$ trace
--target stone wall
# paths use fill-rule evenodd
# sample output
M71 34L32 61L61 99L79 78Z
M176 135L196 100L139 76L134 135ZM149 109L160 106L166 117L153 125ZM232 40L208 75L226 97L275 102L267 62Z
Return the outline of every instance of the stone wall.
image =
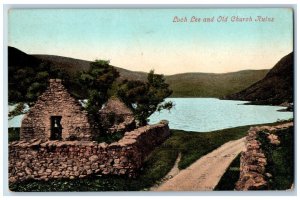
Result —
M125 133L124 137L117 142L111 144L99 143L92 141L50 141L44 142L40 139L36 139L29 141L17 141L9 144L9 181L12 183L29 179L44 180L55 178L81 178L93 174L110 174L135 176L137 171L142 165L146 157L155 147L163 142L170 134L168 123L164 121L158 124L145 126L130 132Z
M34 139L40 139L43 141L49 140L51 135L51 116L61 116L62 134L62 140L68 140L72 139L81 140L86 140L84 141L92 140L92 136L89 122L88 121L88 115L86 111L84 111L80 104L72 97L70 95L63 85L59 79L50 79L50 84L46 91L40 96L34 106L30 110L24 117L22 121L20 133L20 139L28 141Z
M266 171L267 162L268 162L262 146L259 140L259 132L262 133L267 134L266 136L268 139L269 143L276 146L276 145L281 144L276 135L276 131L285 129L293 126L293 122L289 122L281 125L275 126L271 126L251 127L248 132L246 139L246 150L241 153L240 164L240 176L238 181L236 184L236 190L268 190L268 178L273 176Z

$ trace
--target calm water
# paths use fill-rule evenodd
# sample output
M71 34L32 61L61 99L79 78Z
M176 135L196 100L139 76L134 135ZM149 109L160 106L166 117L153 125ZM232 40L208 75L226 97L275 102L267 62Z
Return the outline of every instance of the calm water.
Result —
M150 118L150 123L156 123L163 119L168 119L170 128L175 129L179 129L189 131L195 131L204 132L239 126L255 124L276 122L277 120L281 120L293 118L293 112L278 112L277 110L283 109L286 107L274 106L248 105L241 105L247 102L241 101L221 100L213 98L170 98L166 100L170 100L175 103L175 107L170 112L166 111L162 111L161 113L154 113Z
M215 130L239 126L246 125L266 123L276 122L278 120L289 119L293 117L293 112L278 112L277 110L285 108L286 107L274 106L241 105L247 102L244 101L240 101L220 100L213 98L170 98L166 101L172 100L175 104L175 107L170 112L166 111L162 111L161 113L154 113L150 118L150 123L156 123L163 119L168 119L170 128L175 129L179 129L189 131L197 131L202 132ZM18 115L9 121L9 127L21 127L21 121L24 115ZM15 106L10 106L8 110L12 110Z

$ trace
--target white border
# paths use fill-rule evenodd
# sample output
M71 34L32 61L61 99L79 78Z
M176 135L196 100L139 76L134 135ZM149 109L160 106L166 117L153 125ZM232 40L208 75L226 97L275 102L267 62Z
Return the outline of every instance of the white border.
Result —
M2 30L1 35L3 39L1 43L1 57L3 62L3 67L0 70L0 72L3 76L3 83L1 80L1 88L4 94L0 96L0 111L3 115L0 114L0 127L2 127L3 133L7 133L7 106L7 79L7 69L5 66L7 66L7 36L5 32L7 27L3 18L6 14L7 10L9 6L18 7L50 7L54 8L63 7L78 7L76 8L98 7L152 7L156 8L161 7L172 7L170 8L181 7L212 7L281 7L279 4L283 5L294 4L295 16L295 30L296 32L299 22L297 19L297 6L298 2L295 0L271 0L255 0L249 1L229 0L225 2L220 0L205 0L200 3L196 0L177 1L167 0L144 0L143 2L128 0L125 5L123 0L103 0L101 6L97 0L74 1L68 0L47 0L42 2L37 0L28 0L25 5L24 0L3 0L2 4L11 4L9 5L1 6L1 20ZM42 195L42 198L53 198L52 195L59 196L63 195L63 197L72 195L72 198L82 199L83 196L90 196L87 198L102 198L89 195L115 195L116 198L125 198L119 196L127 195L125 199L140 198L139 196L150 196L146 198L153 198L153 196L172 196L172 198L177 199L183 196L198 195L207 198L213 198L213 196L223 196L222 199L240 199L241 197L235 195L243 195L242 199L255 198L260 198L256 195L267 196L277 199L275 198L295 199L296 196L284 196L287 195L291 195L291 193L281 192L250 192L206 192L188 193L184 192L166 193L138 192L123 192L87 193L83 192L75 193L54 193L17 193L21 196L5 196L5 198L23 198L29 198L31 199L40 198L35 195ZM0 183L4 183L3 180L7 180L7 163L4 162L0 167L2 176L0 174ZM0 137L0 144L3 148L0 147L1 156L0 158L2 161L7 160L7 152L5 155L3 150L7 147L7 142L4 143L3 137ZM0 190L2 195L11 195L5 187L5 183ZM295 31L295 49L298 58L297 46L298 42ZM299 76L296 63L295 62L295 75ZM298 117L295 115L296 124L298 124ZM296 176L296 180L299 180L299 175L297 172ZM296 155L299 155L299 147L297 149ZM296 144L300 144L298 136ZM297 183L297 191L299 191L299 186ZM298 80L296 79L296 84L298 87ZM297 113L297 103L296 105L296 115ZM127 5L131 3L135 5ZM296 134L298 132L296 126ZM184 197L188 199L192 197ZM257 197L250 197L254 195ZM6 142L7 140L7 134L6 135ZM295 99L298 99L298 95Z

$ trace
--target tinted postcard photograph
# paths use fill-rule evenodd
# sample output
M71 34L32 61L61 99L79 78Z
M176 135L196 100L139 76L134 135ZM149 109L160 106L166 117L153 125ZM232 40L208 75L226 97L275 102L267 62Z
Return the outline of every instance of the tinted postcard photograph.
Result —
M39 9L12 8L8 10L7 42L8 68L8 184L10 192L70 192L133 191L161 192L190 191L284 191L291 192L295 190L294 91L294 8L245 8L213 8L157 9L144 8L118 9L114 8L84 9L65 8Z

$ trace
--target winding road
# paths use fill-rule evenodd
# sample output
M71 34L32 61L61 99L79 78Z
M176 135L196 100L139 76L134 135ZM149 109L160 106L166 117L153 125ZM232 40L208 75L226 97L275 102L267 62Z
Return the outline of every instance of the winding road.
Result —
M219 181L222 176L225 172L228 167L234 159L241 151L245 149L245 138L241 138L241 139L228 142L224 144L210 153L202 157L195 162L187 168L177 173L174 177L163 182L161 185L151 188L152 191L212 191Z

